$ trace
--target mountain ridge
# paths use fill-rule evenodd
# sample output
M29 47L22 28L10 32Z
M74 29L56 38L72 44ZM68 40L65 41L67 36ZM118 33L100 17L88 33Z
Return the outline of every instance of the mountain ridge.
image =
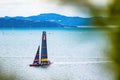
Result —
M15 28L19 28L17 27L22 28L29 28L29 26L32 28L43 28L41 27L46 28L52 28L50 27L59 28L63 28L67 26L68 27L75 28L77 26L87 26L92 25L91 22L91 18L85 18L74 16L76 17L70 17L58 14L52 13L48 13L44 14L41 14L32 16L24 17L20 16L12 17L7 16L3 17L0 17L0 27L9 27L10 29L10 25L11 26Z

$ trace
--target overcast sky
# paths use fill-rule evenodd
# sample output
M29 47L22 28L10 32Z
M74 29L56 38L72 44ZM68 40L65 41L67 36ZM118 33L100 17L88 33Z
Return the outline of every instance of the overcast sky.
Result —
M0 0L0 17L7 16L26 16L37 15L43 13L58 13L63 15L72 16L78 16L85 17L89 15L84 14L86 13L82 11L82 10L78 12L76 8L72 6L68 6L67 4L67 6L63 6L61 5L57 2L50 2L50 0ZM89 0L91 3L99 5L97 4L100 4L105 5L108 0Z

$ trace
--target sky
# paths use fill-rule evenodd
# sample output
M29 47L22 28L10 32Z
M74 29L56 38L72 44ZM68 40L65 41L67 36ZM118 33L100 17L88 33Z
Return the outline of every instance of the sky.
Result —
M55 2L48 0L0 0L0 17L9 16L13 17L14 16L25 16L38 15L44 13L56 13L68 16L76 16L87 17L88 15L84 13L88 13L86 12L84 12L81 7L81 11L78 11L75 7L68 5L64 6L59 4L59 2L55 1ZM96 5L97 4L104 5L106 4L108 0L87 0L90 2Z

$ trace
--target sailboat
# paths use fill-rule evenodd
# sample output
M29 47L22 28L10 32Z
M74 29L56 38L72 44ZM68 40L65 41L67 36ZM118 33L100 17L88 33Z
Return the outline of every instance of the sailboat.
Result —
M48 60L47 50L47 46L46 37L46 32L44 30L42 34L42 39L41 52L41 59L40 57L40 53L39 49L40 51L40 46L38 46L37 52L32 65L31 63L30 66L37 66L35 67L40 66L48 66L52 63Z

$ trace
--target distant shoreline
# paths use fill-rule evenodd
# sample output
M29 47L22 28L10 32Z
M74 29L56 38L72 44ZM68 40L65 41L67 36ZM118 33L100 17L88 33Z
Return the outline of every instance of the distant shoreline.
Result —
M0 30L82 30L82 31L86 30L84 31L89 30L113 30L113 28L33 28L35 29L31 28L32 29L24 28L13 28L15 29L7 28L0 28ZM115 29L115 28L114 27L114 29Z

